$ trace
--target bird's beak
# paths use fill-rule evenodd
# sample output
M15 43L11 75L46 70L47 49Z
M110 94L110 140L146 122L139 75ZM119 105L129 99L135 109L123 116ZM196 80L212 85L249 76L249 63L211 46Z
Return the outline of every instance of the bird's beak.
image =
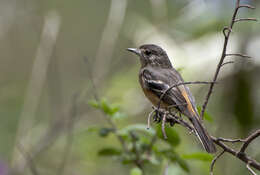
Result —
M137 48L127 48L127 50L136 54L139 56L141 55L141 50Z

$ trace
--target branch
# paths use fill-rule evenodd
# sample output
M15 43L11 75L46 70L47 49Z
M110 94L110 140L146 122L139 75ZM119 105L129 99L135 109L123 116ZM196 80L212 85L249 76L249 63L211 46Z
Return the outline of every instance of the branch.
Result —
M211 163L210 168L210 175L213 175L213 169L216 162L225 152L225 150L224 150L214 158Z
M27 164L30 168L31 173L34 175L39 175L38 171L33 160L31 156L24 148L22 144L18 143L17 144L17 148L26 161Z
M252 162L249 162L246 167L247 167L247 168L252 175L258 175L251 169L250 164Z
M239 56L245 58L252 58L250 56L238 53L234 53L236 54L226 54L226 58L228 56Z
M175 84L170 87L161 95L158 103L157 110L161 109L160 108L161 102L166 93L170 91L172 88L177 87L181 85L185 85L196 84L214 84L218 82L214 81L212 82L202 81L195 81L193 82L183 82L176 84Z
M252 141L258 137L259 135L260 137L260 129L259 129L253 133L247 138L244 140L244 144L242 146L240 150L240 153L244 153L246 149Z
M230 54L226 54L227 47L230 35L232 31L233 27L236 22L248 20L255 21L257 20L253 18L242 18L236 19L238 11L240 8L244 7L252 9L254 9L255 8L249 5L240 5L240 0L237 0L236 2L236 6L229 26L228 27L224 27L223 31L224 37L224 42L221 56L219 62L217 66L216 71L213 78L213 82L214 82L217 80L220 70L220 69L223 64L224 60L227 55L230 56L232 55ZM215 84L213 83L210 86L204 102L201 113L201 118L203 118L208 102L213 90ZM240 54L231 54L233 55L245 57L244 55Z
M257 19L255 18L238 18L240 19L235 19L234 22L247 21L257 21Z
M255 139L260 136L260 129L259 129L253 133L246 138L244 139L231 139L221 138L217 138L213 136L210 136L214 143L223 149L223 151L228 153L239 159L244 162L249 166L248 164L250 164L250 166L255 168L260 171L260 163L250 157L244 152L250 143ZM195 133L192 125L185 121L181 118L171 114L167 111L163 110L158 110L160 111L155 111L157 112L157 116L159 119L159 121L163 121L163 118L166 113L166 117L165 122L163 125L165 125L165 123L169 123L173 122L179 124L190 131L190 133ZM242 142L243 144L240 150L238 151L237 151L223 143L224 142L237 143ZM161 127L164 129L165 129L165 127ZM165 132L164 130L163 133Z
M225 65L234 63L234 61L229 61L224 63L220 66L223 67Z
M230 139L216 138L212 136L211 137L215 144L216 144L222 148L224 150L232 155L236 157L247 164L250 163L250 165L260 171L260 163L248 156L245 152L241 151L242 148L246 149L249 143L250 143L259 136L260 136L260 129L258 129L258 130L250 135L245 139L236 139L234 140ZM229 147L225 144L222 142L234 142L232 143L239 142L244 142L241 149L238 151L236 151L230 147Z

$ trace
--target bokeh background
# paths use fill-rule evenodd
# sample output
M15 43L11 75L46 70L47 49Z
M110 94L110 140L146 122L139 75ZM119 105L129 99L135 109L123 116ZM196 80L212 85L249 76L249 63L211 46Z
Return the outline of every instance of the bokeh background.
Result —
M223 45L222 27L228 26L236 0L97 0L0 0L0 112L1 116L0 125L0 174L5 175L13 173L20 174L32 174L27 162L33 157L33 163L37 167L39 174L51 175L56 174L72 175L129 174L130 165L122 165L118 159L97 156L98 150L107 145L121 147L118 141L113 135L102 139L96 132L87 132L88 128L95 126L106 126L107 122L102 116L103 114L90 106L88 102L94 99L95 94L113 103L118 103L127 117L116 122L119 128L132 124L140 123L146 124L148 114L151 110L151 105L144 97L138 83L138 72L140 65L137 57L126 51L127 47L137 47L142 44L149 43L158 44L166 50L175 68L179 69L186 81L208 81L212 79ZM252 58L228 57L227 61L235 61L235 64L226 65L222 70L207 110L213 120L204 122L211 134L228 138L234 138L245 137L260 126L260 84L259 80L260 72L260 58L259 54L260 46L260 27L259 22L243 22L235 24L228 48L228 53L242 53L252 56ZM215 174L249 174L243 163L226 154L216 163ZM176 127L181 139L181 144L176 148L180 155L194 152L202 151L195 138L184 129ZM187 160L192 174L208 174L210 161ZM241 0L241 3L248 3L256 6L256 10L241 9L238 17L260 17L260 1ZM202 106L208 88L208 85L190 85L198 106ZM260 139L256 139L247 151L250 155L260 161ZM181 175L187 173L174 163L169 165L169 174Z

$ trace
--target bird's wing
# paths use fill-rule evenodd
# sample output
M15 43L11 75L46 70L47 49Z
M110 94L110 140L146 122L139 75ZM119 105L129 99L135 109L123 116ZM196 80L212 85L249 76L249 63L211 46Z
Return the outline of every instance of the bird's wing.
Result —
M143 70L143 75L146 86L147 87L152 91L160 98L163 93L169 88L177 84L184 82L182 78L178 72L174 69L157 69L159 70L152 69L152 70L148 68L148 69ZM198 116L198 112L197 112L194 98L191 93L188 87L184 85L180 85L178 86L173 88L166 93L163 99L162 99L164 103L166 103L170 105L179 105L177 108L188 117L193 116Z
M144 83L146 88L153 92L159 99L163 93L173 85L182 82L176 77L175 77L167 75L167 71L164 72L164 70L155 70L145 69L142 71L143 83ZM185 99L181 94L181 92L178 87L174 87L165 94L162 100L165 103L171 105L182 105L186 103Z

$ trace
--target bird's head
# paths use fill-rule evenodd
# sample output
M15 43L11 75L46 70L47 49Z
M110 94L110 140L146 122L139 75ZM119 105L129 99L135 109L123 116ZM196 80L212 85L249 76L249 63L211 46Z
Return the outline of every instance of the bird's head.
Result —
M156 45L152 44L146 44L141 46L138 48L128 48L127 50L134 53L140 57L140 60L142 67L148 66L164 68L171 68L172 66L170 61L168 57L166 52L160 47Z

